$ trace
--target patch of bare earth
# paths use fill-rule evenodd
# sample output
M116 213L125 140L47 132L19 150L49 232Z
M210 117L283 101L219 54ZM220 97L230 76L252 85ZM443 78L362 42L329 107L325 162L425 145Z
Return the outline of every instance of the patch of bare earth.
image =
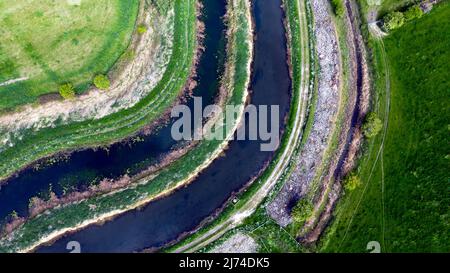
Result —
M349 50L350 62L349 91L349 99L346 108L343 122L343 126L340 131L339 144L336 150L332 161L328 169L326 177L322 181L320 191L315 200L314 216L306 222L302 229L300 241L306 244L311 244L317 241L330 220L334 207L339 198L342 188L341 181L354 167L357 154L363 138L361 127L364 118L368 111L370 99L370 77L367 62L367 58L364 41L359 27L360 19L356 5L353 1L347 0L345 3L346 10L345 19L347 32L346 35L346 42Z
M98 119L119 111L133 106L143 98L149 94L162 78L171 57L174 26L174 10L170 11L167 16L162 16L154 9L150 8L146 10L141 9L140 17L149 29L142 35L134 37L130 50L134 51L134 58L124 66L120 68L120 72L115 73L111 88L107 91L103 91L93 88L86 93L73 100L55 100L51 97L44 98L39 106L28 105L15 112L0 116L0 144L12 146L15 144L11 142L12 136L18 137L24 129L38 130L43 128L55 126L56 122L63 124L91 119Z

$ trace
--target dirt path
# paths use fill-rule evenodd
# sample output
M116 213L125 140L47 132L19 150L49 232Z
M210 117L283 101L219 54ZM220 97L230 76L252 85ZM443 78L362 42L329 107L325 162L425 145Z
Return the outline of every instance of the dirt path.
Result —
M303 1L299 1L299 10L298 10L300 21L302 37L302 54L301 77L300 98L297 107L298 114L294 122L293 131L289 137L287 147L283 152L278 162L273 171L261 187L248 202L224 220L216 225L205 233L186 244L178 248L173 252L194 252L211 243L218 239L230 230L241 224L243 220L251 215L271 191L277 182L281 178L284 169L288 166L295 148L299 143L303 125L305 121L306 111L306 105L309 92L309 81L310 71L308 37L306 10Z

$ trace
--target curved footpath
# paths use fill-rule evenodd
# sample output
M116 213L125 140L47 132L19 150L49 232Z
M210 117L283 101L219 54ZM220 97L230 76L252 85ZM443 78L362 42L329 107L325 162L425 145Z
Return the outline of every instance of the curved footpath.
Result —
M316 49L318 58L319 72L318 78L317 103L315 107L313 127L305 145L297 159L295 169L276 197L267 207L267 212L280 226L285 227L291 223L290 209L289 205L301 198L308 193L310 186L317 174L318 170L322 164L324 154L329 144L336 123L335 121L339 106L341 81L340 78L341 69L340 62L340 54L336 30L329 12L329 4L324 0L312 0L311 5L313 16L314 33L316 41Z

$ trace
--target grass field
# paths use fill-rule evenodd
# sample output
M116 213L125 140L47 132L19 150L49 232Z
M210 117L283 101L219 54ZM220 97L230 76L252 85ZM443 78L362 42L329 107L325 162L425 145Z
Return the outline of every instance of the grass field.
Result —
M45 0L0 1L0 84L15 79L26 79L17 82L0 86L0 112L8 110L23 104L35 102L39 96L58 91L58 85L68 82L73 83L78 93L85 91L96 74L103 74L109 71L116 61L128 47L134 28L139 4L139 0L126 1L118 0L63 0L59 1Z
M335 220L321 243L322 251L329 252L365 252L368 241L379 241L383 252L450 252L450 215L449 174L450 146L448 141L450 118L450 81L448 77L450 58L450 3L447 1L435 7L431 13L395 31L383 41L387 55L386 63L383 54L383 42L373 43L374 62L376 69L375 78L377 90L373 109L383 118L387 105L385 76L390 80L390 109L385 141L382 146L383 133L368 143L365 155L360 161L358 173L363 183L361 187L352 192L345 194L335 213Z

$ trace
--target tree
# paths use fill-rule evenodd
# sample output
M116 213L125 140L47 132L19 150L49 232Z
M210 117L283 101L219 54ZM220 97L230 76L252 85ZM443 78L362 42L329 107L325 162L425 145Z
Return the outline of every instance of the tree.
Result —
M400 27L404 24L405 20L404 14L401 12L396 11L388 14L384 17L384 28L389 31L392 30L396 29Z
M62 85L59 87L59 92L61 96L65 99L73 99L75 96L75 91L73 86L71 83L67 83Z
M411 7L404 13L404 16L406 21L410 21L417 18L421 18L423 16L423 12L419 5L415 5Z
M334 11L336 15L336 16L341 17L344 15L344 6L342 0L331 0Z
M352 191L359 187L362 184L360 178L355 174L350 174L349 177L348 175L344 181L344 187L346 190L351 192Z
M102 75L96 75L94 79L94 84L98 89L102 90L106 90L110 88L110 80L106 77L108 76Z
M312 203L305 199L301 199L292 210L292 216L294 223L299 224L303 224L311 215L313 211L314 207Z
M382 122L374 112L372 112L367 116L364 124L362 128L364 135L368 138L372 138L376 136L381 130L383 126Z

